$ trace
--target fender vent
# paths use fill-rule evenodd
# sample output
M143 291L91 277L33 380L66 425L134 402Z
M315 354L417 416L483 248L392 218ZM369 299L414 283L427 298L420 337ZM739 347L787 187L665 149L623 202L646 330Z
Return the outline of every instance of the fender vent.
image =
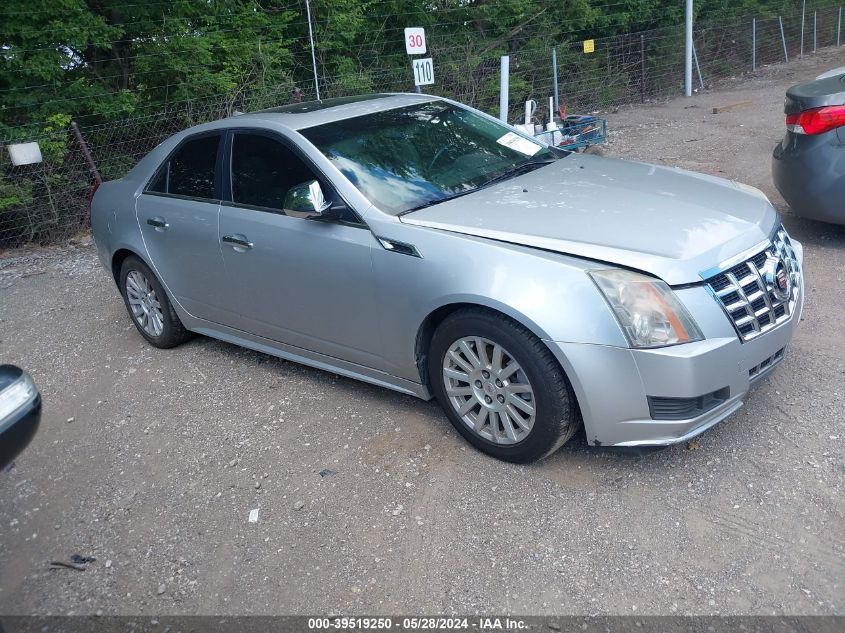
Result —
M421 258L421 255L414 245L382 237L377 237L378 240L385 250L405 255Z

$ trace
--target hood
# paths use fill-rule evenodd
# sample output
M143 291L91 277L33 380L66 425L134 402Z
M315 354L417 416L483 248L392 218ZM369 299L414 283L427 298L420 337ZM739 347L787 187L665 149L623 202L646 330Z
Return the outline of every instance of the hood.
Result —
M401 222L503 241L603 261L648 272L675 286L702 280L701 273L763 242L771 235L778 220L777 213L762 192L743 184L684 170L574 153L547 166L468 195L404 215Z

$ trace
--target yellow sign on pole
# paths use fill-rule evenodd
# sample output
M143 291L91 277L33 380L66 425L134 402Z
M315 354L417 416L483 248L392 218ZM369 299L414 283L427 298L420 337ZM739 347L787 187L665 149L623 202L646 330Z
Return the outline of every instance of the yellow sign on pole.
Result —
M595 40L593 39L583 41L583 53L591 53L595 52Z

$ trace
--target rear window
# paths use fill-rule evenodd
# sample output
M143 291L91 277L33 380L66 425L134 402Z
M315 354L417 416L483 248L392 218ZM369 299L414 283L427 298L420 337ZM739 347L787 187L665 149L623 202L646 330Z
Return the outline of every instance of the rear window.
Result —
M159 171L149 186L148 191L201 199L216 199L215 190L215 176L220 134L214 134L186 141Z

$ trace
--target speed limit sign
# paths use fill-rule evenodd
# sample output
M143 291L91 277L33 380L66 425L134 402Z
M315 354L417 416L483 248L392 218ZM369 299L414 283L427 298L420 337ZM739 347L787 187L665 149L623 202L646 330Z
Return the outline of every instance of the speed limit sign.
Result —
M408 55L416 55L425 54L427 51L424 28L418 27L410 27L404 29L406 50Z
M415 82L415 86L430 85L434 83L434 73L432 59L428 58L421 59L417 58L412 61Z

